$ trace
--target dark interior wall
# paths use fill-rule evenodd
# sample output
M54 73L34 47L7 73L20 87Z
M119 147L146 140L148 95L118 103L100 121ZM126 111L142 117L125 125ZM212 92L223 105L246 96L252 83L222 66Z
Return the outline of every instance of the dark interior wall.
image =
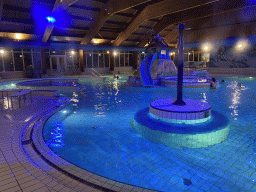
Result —
M238 48L237 46L220 46L210 52L210 58L209 67L231 68L256 68L256 45L252 45L250 46Z

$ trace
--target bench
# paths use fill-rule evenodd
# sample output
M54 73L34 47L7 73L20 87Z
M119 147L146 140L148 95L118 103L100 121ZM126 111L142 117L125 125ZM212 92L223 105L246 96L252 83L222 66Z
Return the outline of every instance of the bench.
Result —
M18 97L19 104L19 108L20 108L21 96L25 97L24 98L24 104L25 102L27 93L28 94L30 94L31 102L32 104L32 94L31 96L32 90L21 90L20 92L12 94L10 97L11 97L11 107L13 107L12 100L13 97Z

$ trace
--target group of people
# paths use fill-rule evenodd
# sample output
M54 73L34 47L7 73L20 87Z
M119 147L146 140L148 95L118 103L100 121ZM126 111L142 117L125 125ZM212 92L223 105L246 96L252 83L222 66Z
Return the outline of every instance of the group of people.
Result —
M119 79L119 76L114 74L113 73L113 78ZM117 74L120 74L119 70Z
M113 78L119 79L119 76L114 74L113 73Z
M217 84L216 79L213 77L210 81L210 87L214 88L215 90L217 86ZM237 84L238 89L239 88L243 87L242 86L242 85L239 81ZM224 83L226 81L222 80L221 79L221 83Z
M210 86L211 88L216 89L217 85L217 82L215 78L213 77L210 81Z

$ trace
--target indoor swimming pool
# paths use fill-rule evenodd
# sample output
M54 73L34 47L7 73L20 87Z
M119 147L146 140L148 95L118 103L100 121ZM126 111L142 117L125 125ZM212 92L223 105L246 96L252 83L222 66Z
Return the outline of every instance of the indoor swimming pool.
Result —
M142 137L130 126L131 119L138 110L148 107L150 102L159 99L176 98L176 88L169 87L153 88L131 87L126 85L123 80L107 78L108 80L84 78L79 79L80 86L78 92L64 92L60 94L71 97L71 104L49 118L45 125L43 134L46 144L57 154L68 161L78 166L94 173L111 179L141 187L162 191L256 191L256 149L255 145L256 135L256 78L250 77L216 77L220 80L226 80L220 84L217 89L204 88L188 89L183 89L183 98L201 100L209 103L214 110L227 116L231 122L229 135L227 140L213 146L199 149L173 149L162 144L153 143ZM236 86L239 81L243 87Z

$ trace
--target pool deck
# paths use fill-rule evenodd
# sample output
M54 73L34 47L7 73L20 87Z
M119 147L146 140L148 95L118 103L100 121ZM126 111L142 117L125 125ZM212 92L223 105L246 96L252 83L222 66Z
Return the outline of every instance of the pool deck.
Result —
M87 178L88 182L82 182L72 178L63 173L63 172L56 169L45 161L38 153L36 153L30 142L22 141L21 134L26 126L36 115L45 113L55 106L58 99L58 97L51 97L35 96L33 99L33 105L31 105L29 101L18 108L17 105L12 108L8 108L8 106L6 98L0 101L0 192L13 192L17 191L26 192L55 192L59 191L63 192L82 191L90 192L105 191L119 191L123 192L138 191L148 192L154 190L150 190L129 185L122 184L122 183L107 179L103 179L99 176L90 172L88 172Z

